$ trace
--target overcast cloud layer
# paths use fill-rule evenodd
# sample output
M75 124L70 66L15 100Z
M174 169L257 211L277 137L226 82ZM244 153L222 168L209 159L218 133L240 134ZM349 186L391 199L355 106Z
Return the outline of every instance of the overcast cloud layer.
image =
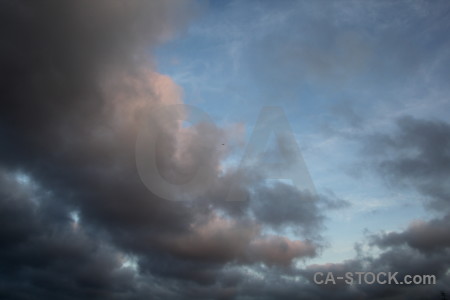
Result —
M354 112L351 101L335 104L330 110L334 117L350 125L351 130L328 129L320 133L324 139L331 136L354 143L359 152L354 162L367 167L365 171L384 182L389 189L416 193L425 208L434 213L428 220L414 220L405 228L389 232L368 231L365 239L354 244L356 256L348 260L317 264L308 263L332 246L324 234L329 213L351 208L352 204L332 191L308 192L284 181L266 182L264 176L268 165L265 159L279 156L269 148L267 157L257 157L243 168L226 167L224 161L236 151L243 151L246 137L239 122L224 127L208 121L187 126L178 120L166 118L147 119L158 106L185 103L183 88L169 76L158 72L154 51L163 44L184 37L192 24L215 5L188 1L20 1L1 2L0 57L1 63L0 160L0 299L435 299L450 285L450 192L448 182L450 175L450 123L442 119L412 117L405 114L389 121L390 130L371 128L368 120ZM239 56L246 61L246 75L259 84L268 98L281 89L280 100L294 94L299 81L312 86L346 82L373 64L371 50L379 33L367 30L365 36L342 33L340 24L316 22L313 6L307 32L311 37L305 48L301 39L280 35L275 21L273 31L237 46L257 50ZM170 201L149 190L140 178L136 164L136 139L143 128L152 134L156 160L161 176L173 182L184 182L194 170L209 183L201 181L192 187L194 198L189 201ZM350 271L395 272L402 274L436 274L438 285L422 286L343 285L319 286L312 281L315 271L343 273ZM287 154L283 165L270 161L269 168L280 169L297 162L289 149L289 141L278 139L278 147ZM420 68L409 63L422 55L418 49L406 58L391 59L409 72ZM429 18L437 20L430 34L438 35L449 22L436 18L437 7L423 5L429 9ZM226 201L230 186L246 195L245 201ZM363 12L381 10L372 1ZM193 197L167 189L175 197ZM449 63L448 57L440 54L443 61ZM322 47L331 40L331 47Z

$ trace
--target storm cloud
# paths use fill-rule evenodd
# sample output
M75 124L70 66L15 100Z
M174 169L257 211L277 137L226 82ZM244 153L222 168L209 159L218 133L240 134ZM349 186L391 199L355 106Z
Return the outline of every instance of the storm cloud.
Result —
M184 90L169 76L159 72L153 53L157 47L188 32L191 23L207 9L204 2L182 1L34 1L21 0L1 2L0 77L1 110L0 118L0 298L5 299L376 299L433 298L438 290L448 286L449 248L448 176L450 171L450 125L443 121L403 117L396 122L396 132L369 134L358 140L363 146L363 157L370 162L376 175L389 179L397 189L418 191L427 207L443 215L429 220L418 220L402 231L371 233L357 248L357 256L347 261L324 264L307 264L329 246L324 235L328 211L351 207L350 202L332 193L310 193L284 181L266 181L265 172L294 166L297 158L289 154L283 164L279 164L276 152L266 151L267 156L255 157L253 163L242 168L225 162L236 148L243 148L245 133L242 124L220 126L209 121L186 125L190 117L181 113L179 119L151 116L161 105L184 105ZM322 21L325 15L303 21L314 25L305 31L313 38L308 43L285 34L258 35L246 45L257 50L248 59L255 81L272 82L263 88L271 97L277 88L295 89L299 81L314 85L339 79L347 81L372 65L373 53L369 48L375 41L361 32L342 31L339 26ZM312 280L313 272L345 272L362 270L437 275L438 286L318 286ZM136 162L136 144L142 131L150 134L159 177L180 186L194 173L204 178L192 186L191 194L169 187L164 193L187 201L173 201L148 188ZM347 116L355 128L365 121L344 103L334 110ZM415 69L417 64L409 64L418 54L414 52L404 57L399 54L394 57L401 69ZM225 201L231 187L247 196L243 201ZM292 154L290 142L278 139L279 150ZM377 249L379 256L364 252L363 248ZM392 43L393 52L400 52L398 43Z
M198 145L205 142L220 145L231 133L212 124L198 124L186 129L176 120L163 120L150 130L158 131L159 167L164 176L176 181L178 176L190 172L199 160L209 156L202 171L216 181L209 187L198 186L205 201L181 203L159 198L145 187L136 170L135 148L138 131L147 124L148 111L160 104L182 104L182 90L167 76L157 73L149 52L157 45L182 32L189 20L201 11L198 4L185 1L113 1L79 2L57 1L8 1L2 3L1 80L2 109L0 113L1 173L1 294L4 299L118 299L181 298L188 295L203 295L201 287L214 285L205 297L232 296L236 292L220 286L228 281L224 268L232 265L242 266L262 263L272 267L288 268L296 259L315 256L317 245L310 239L301 240L264 232L265 223L282 221L258 208L256 217L250 215L247 202L235 204L243 209L227 209L226 204L217 204L225 195L224 182L238 174L220 174L219 163L224 153L213 148L204 149ZM316 230L322 220L316 208L311 207L308 215L291 216L290 222ZM253 182L258 176L250 171L238 185L246 190L245 182Z

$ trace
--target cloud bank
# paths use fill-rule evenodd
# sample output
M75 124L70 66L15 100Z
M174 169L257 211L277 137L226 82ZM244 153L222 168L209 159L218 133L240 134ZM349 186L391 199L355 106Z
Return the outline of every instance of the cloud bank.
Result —
M327 210L349 206L348 202L328 195L310 195L287 183L265 184L261 175L267 166L261 160L243 170L224 169L222 163L229 153L227 146L243 135L236 127L223 128L207 122L186 126L180 120L159 118L148 128L149 111L162 104L183 104L183 91L169 76L158 73L151 54L154 48L188 29L188 23L201 12L202 6L190 1L30 1L23 0L1 2L1 53L0 174L0 298L6 299L405 299L433 298L438 290L449 285L449 249L448 174L450 125L446 122L425 120L408 117L399 119L397 132L390 134L380 133L363 137L360 142L376 154L367 155L377 175L388 177L401 189L412 188L422 195L428 208L442 211L442 217L414 222L403 231L370 234L365 244L380 250L379 256L368 255L358 247L358 257L340 263L301 265L319 255L327 243L322 233ZM333 81L349 66L354 74L365 68L365 37L339 33L331 42L343 46L343 52L336 54L317 48L334 36L334 26L322 25L314 42L293 53L284 47L286 36L279 36L280 43L272 44L270 35L255 42L262 50L249 59L250 64L263 69L272 68L264 51L275 57L300 57L313 72L304 80L315 84L322 75ZM178 202L163 199L144 185L136 169L135 148L139 130L144 127L155 134L156 161L161 175L174 182L184 182L201 162L200 172L210 183L194 185L196 201ZM391 287L387 286L317 286L311 281L314 271L359 271L363 270L438 275L438 286ZM297 81L300 65L281 60L274 73L256 70L256 79L291 88ZM230 185L249 195L246 201L224 202ZM280 148L289 148L281 139ZM399 62L406 68L406 59ZM344 64L333 65L337 59ZM271 162L273 168L283 167ZM363 121L354 118L355 125ZM273 77L284 79L278 83Z

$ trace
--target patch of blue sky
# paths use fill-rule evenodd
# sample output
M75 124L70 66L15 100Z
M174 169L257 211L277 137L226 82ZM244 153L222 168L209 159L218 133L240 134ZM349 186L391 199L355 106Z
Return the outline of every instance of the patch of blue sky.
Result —
M372 230L395 230L406 226L412 219L429 217L418 200L419 196L414 191L398 194L373 175L354 174L354 170L362 167L354 163L364 159L357 146L348 136L376 132L390 132L396 129L394 120L403 115L448 120L449 109L450 49L448 39L444 38L450 28L447 11L441 11L438 2L431 6L424 2L403 2L377 1L362 3L307 1L240 1L220 2L211 1L208 13L200 17L183 36L158 48L155 55L159 71L171 76L184 90L184 102L200 107L220 126L236 123L245 123L247 142L251 134L262 106L277 105L283 108L295 134L311 176L319 192L330 188L339 197L350 201L353 206L330 214L325 233L340 250L335 248L331 254L341 258L354 252L351 241L359 241L365 228ZM225 166L237 166L244 149L239 149L224 162ZM343 110L339 108L342 103L351 110Z

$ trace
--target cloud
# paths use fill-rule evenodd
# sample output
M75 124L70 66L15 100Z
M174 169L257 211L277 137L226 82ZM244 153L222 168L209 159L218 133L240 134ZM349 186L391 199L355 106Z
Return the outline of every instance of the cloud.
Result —
M135 146L139 130L148 125L149 111L161 104L182 104L183 92L170 77L157 73L150 52L158 45L186 29L187 24L198 12L198 4L187 1L45 1L37 3L26 0L1 3L2 26L0 91L3 101L0 113L0 265L1 297L7 299L230 299L235 298L272 299L327 299L411 295L424 295L431 290L418 286L413 292L390 288L375 290L369 287L325 289L312 284L309 277L314 270L373 269L433 272L440 277L439 288L448 282L447 223L447 218L419 223L402 232L376 238L373 245L386 249L378 258L360 256L353 260L334 265L298 267L299 262L316 256L321 248L323 224L326 210L345 207L346 202L332 195L309 195L287 184L266 184L261 173L267 165L260 163L242 170L222 168L222 161L228 153L221 145L243 132L234 128L222 128L207 122L186 126L181 120L156 118L155 127L146 128L160 137L153 142L157 149L157 163L163 177L181 182L202 162L199 172L210 180L210 185L200 183L193 187L199 201L177 202L163 199L145 187L136 169ZM400 179L412 184L436 205L447 203L445 186L441 185L448 170L446 146L448 125L444 123L405 119L399 122L400 132L397 138L384 136L379 146L398 155L394 162L388 157L380 157L379 170L388 170ZM323 76L334 79L348 66L357 73L365 56L364 37L345 34L334 37L335 28L323 24L318 30L325 38L317 37L309 44L294 40L294 51L282 46L288 35L282 36L271 57L257 52L250 63L274 61L276 57L299 57L313 72L304 78L314 81ZM280 78L280 86L295 87L300 63L292 64L283 59L280 64L288 69ZM246 201L225 202L230 185L249 196ZM328 42L327 37L333 37L330 43L343 51L335 55L321 47ZM273 81L280 75L278 71L271 74L259 72ZM269 42L270 36L257 41L258 46ZM410 155L410 161L402 160L401 151ZM281 150L290 151L281 139ZM271 161L270 168L281 167ZM336 58L344 64L332 64Z
M259 170L223 171L220 162L228 153L221 147L203 145L221 145L234 136L235 128L220 128L210 123L200 123L187 127L180 120L156 118L155 128L146 128L157 133L157 162L161 174L172 181L183 180L202 162L201 173L211 179L211 185L197 184L199 201L181 203L163 199L146 188L136 170L135 147L139 130L147 126L149 112L160 104L182 104L182 91L171 78L156 71L149 52L156 46L184 29L191 18L198 13L198 5L187 1L123 1L70 2L49 0L39 4L27 1L1 3L2 20L8 20L8 26L2 26L2 72L1 95L4 100L0 116L0 138L3 142L0 151L1 261L2 297L8 299L45 299L54 298L77 299L146 299L151 298L178 299L185 295L210 297L233 297L239 281L246 281L246 276L231 280L227 268L251 268L260 264L287 270L297 260L316 256L317 241L285 236L277 232L269 234L264 231L265 225L280 223L281 211L272 216L259 208L256 218L252 215L248 201L237 203L224 203L230 181L246 192L261 189ZM314 203L307 206L310 215L300 213L290 222L311 232L320 229L321 218ZM258 194L265 192L274 195L270 188L263 188ZM302 209L290 199L294 210ZM291 188L286 195L299 193Z
M56 206L51 202L49 193L37 186L17 180L17 175L1 170L0 178L1 194L0 200L1 214L1 246L0 255L2 259L1 267L2 273L2 297L6 299L16 299L25 297L46 298L58 295L61 291L67 299L104 297L115 299L122 294L135 287L135 274L130 270L122 267L120 260L121 251L109 245L100 242L84 230L83 226L77 228L73 227L73 221L66 215L70 208L64 205Z
M310 243L297 240L293 241L283 236L272 236L262 235L260 227L255 224L251 224L240 223L215 216L208 220L206 223L193 226L193 230L188 234L173 238L169 238L167 242L169 251L176 254L180 257L185 257L193 260L226 262L235 260L249 263L262 262L271 265L271 264L290 265L294 258L311 257L316 254L315 246Z
M256 218L267 226L277 228L285 226L292 226L300 230L305 234L318 232L322 224L324 218L320 210L317 197L308 193L300 191L293 186L281 183L278 183L273 186L267 187L262 187L256 190L254 197L255 201L251 201L250 205L252 211Z
M445 121L417 119L409 116L399 118L396 122L397 131L391 134L376 133L364 138L364 151L372 157L377 169L392 185L411 186L427 198L427 205L439 210L447 210L450 193L446 184L446 179L450 173L450 156L449 152L450 142L450 125Z
M414 220L404 231L373 233L368 236L368 244L372 247L377 247L382 251L377 258L367 255L361 250L357 261L365 262L367 270L375 271L380 268L397 272L402 276L408 274L432 274L437 276L437 286L418 286L400 289L390 288L381 289L377 291L375 287L363 287L363 289L373 297L382 296L386 297L390 296L394 299L401 299L405 297L416 299L423 297L438 297L438 289L444 290L449 280L448 271L450 263L448 252L450 246L448 237L450 228L448 210L448 200L450 196L447 185L447 180L449 173L450 126L446 121L418 119L408 116L403 116L395 121L395 131L388 133L374 133L362 137L363 152L377 174L384 179L387 185L402 191L414 189L420 193L425 207L436 213L437 209L442 216L427 221L423 220Z
M381 247L398 246L406 244L410 247L425 253L430 253L438 251L443 251L450 247L450 216L446 215L444 218L434 219L428 222L422 221L420 220L412 222L406 230L402 232L392 232L373 236L373 243Z

